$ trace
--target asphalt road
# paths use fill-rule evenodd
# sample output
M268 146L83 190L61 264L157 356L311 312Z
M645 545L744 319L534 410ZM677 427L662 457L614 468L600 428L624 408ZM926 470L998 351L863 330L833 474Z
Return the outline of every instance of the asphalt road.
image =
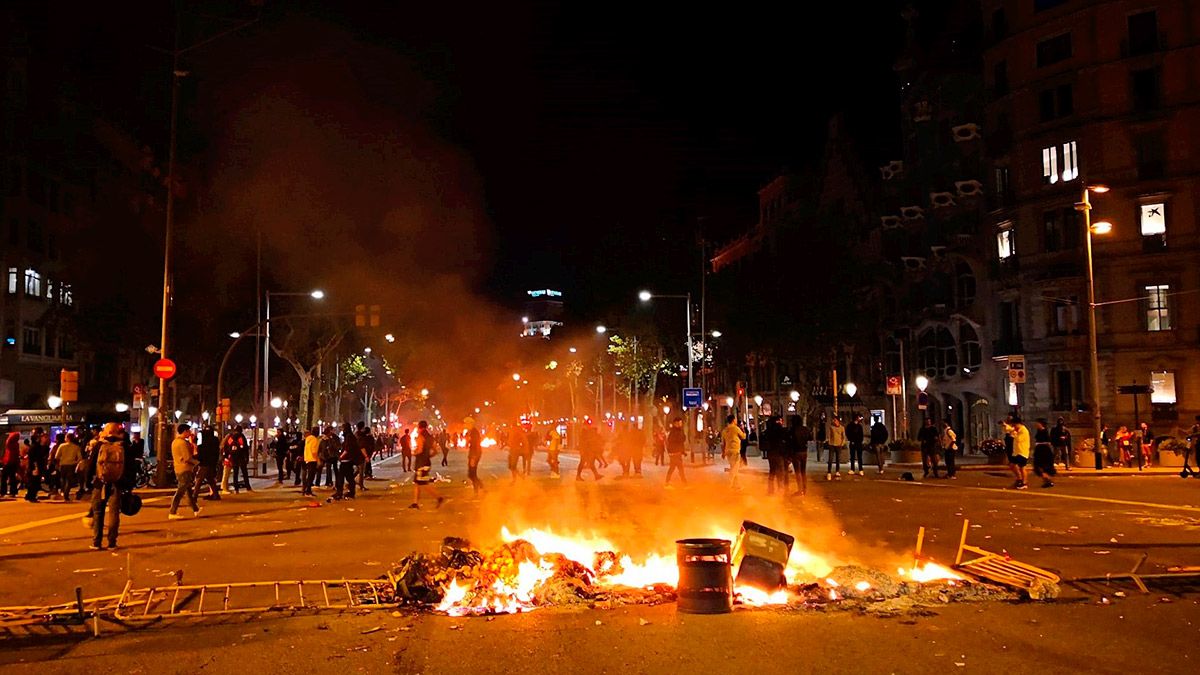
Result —
M853 562L890 570L910 559L918 526L926 526L925 552L952 563L964 517L970 519L969 542L1056 571L1067 579L1129 570L1145 556L1141 572L1154 573L1173 565L1200 565L1200 481L1162 475L1101 477L1067 474L1051 489L1010 490L1003 472L963 471L955 481L903 482L894 471L827 482L814 470L807 497L767 497L761 470L745 475L744 490L733 492L721 467L690 468L690 486L664 490L661 467L647 466L644 479L617 480L612 465L601 482L549 479L540 457L532 479L511 486L499 452L488 455L483 473L490 490L477 500L463 484L463 455L455 453L442 490L450 499L442 509L406 510L412 494L394 460L385 461L359 500L332 504L301 498L293 488L268 487L205 505L202 517L168 522L166 496L150 493L141 515L124 520L119 551L90 552L79 505L0 502L0 606L67 601L77 585L89 596L119 592L128 577L137 586L168 585L178 569L187 583L378 576L411 550L433 552L446 535L465 535L482 544L495 543L501 525L546 527L602 535L630 553L671 552L673 539L732 530L746 517L792 533L806 550L829 564ZM6 672L77 672L112 669L128 672L226 672L257 670L400 672L805 672L926 672L934 670L998 672L1034 667L1043 672L1181 672L1194 669L1200 654L1198 589L1156 589L1144 596L1131 585L1067 585L1056 603L949 603L919 614L886 619L829 609L743 610L724 616L681 616L672 605L613 609L545 609L517 616L459 619L425 614L351 613L205 620L131 630L105 625L98 640L79 630L55 637L1 637L0 664Z

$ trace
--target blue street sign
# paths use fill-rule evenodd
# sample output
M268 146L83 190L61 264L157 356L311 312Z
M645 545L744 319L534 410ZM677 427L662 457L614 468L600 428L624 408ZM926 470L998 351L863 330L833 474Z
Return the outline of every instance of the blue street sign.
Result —
M686 409L701 407L703 398L702 389L700 388L683 388L683 407Z

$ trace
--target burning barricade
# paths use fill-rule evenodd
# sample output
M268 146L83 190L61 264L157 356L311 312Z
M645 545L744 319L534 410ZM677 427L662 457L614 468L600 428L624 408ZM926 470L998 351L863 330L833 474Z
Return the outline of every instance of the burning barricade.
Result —
M545 607L577 605L604 608L635 604L650 605L677 601L680 612L715 613L731 611L735 605L858 610L886 616L940 603L982 600L1014 600L1022 597L1016 590L979 582L928 560L916 560L911 567L898 569L896 575L857 565L832 566L810 552L799 550L791 536L746 520L733 546L730 538L679 540L675 556L652 554L636 560L603 538L562 536L546 530L531 529L516 533L502 529L500 546L487 550L477 549L464 539L446 538L438 555L409 555L388 574L396 591L393 600L455 616L491 615L526 612Z

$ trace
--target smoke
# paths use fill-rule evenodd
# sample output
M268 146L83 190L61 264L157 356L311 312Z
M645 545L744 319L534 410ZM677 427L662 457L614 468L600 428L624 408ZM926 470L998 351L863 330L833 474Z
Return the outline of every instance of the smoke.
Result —
M295 291L322 288L328 295L320 310L349 314L359 304L381 306L382 320L379 330L360 333L357 338L396 365L403 380L427 382L438 390L440 401L463 408L482 400L479 389L497 383L514 358L515 322L477 292L491 259L495 239L471 159L440 137L431 126L448 83L427 83L408 61L388 49L364 43L340 29L311 19L293 17L237 52L240 67L211 68L237 74L220 82L202 82L202 90L212 93L204 111L218 120L210 144L211 198L203 213L204 226L190 233L188 250L234 264L213 264L210 288L253 301L255 231L262 231L264 283L270 290ZM306 299L290 299L273 313L315 311ZM383 333L395 334L396 345L383 344Z

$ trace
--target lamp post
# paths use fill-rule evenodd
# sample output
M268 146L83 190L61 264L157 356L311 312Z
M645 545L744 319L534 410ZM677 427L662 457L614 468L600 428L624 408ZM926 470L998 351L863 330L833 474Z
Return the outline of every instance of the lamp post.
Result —
M1081 202L1076 205L1076 210L1082 211L1084 216L1086 261L1087 271L1089 320L1088 324L1090 380L1094 445L1095 469L1102 469L1102 454L1101 440L1102 428L1096 311L1093 248L1092 241L1093 234L1105 234L1111 231L1113 225L1106 221L1100 221L1093 225L1091 221L1091 210L1090 193L1104 194L1110 189L1105 185L1094 184L1083 187Z
M648 302L655 298L681 299L685 300L686 321L685 332L687 343L686 355L687 361L688 388L694 387L692 332L691 293L681 294L656 294L646 290L641 290L638 295L639 301ZM692 437L691 411L684 409L690 420L685 425L685 431L689 447L691 445Z
M915 383L919 391L919 396L924 395L929 384L929 379L924 375L918 375L915 379ZM927 408L928 406L927 402L925 408L923 411L923 418L928 418Z

